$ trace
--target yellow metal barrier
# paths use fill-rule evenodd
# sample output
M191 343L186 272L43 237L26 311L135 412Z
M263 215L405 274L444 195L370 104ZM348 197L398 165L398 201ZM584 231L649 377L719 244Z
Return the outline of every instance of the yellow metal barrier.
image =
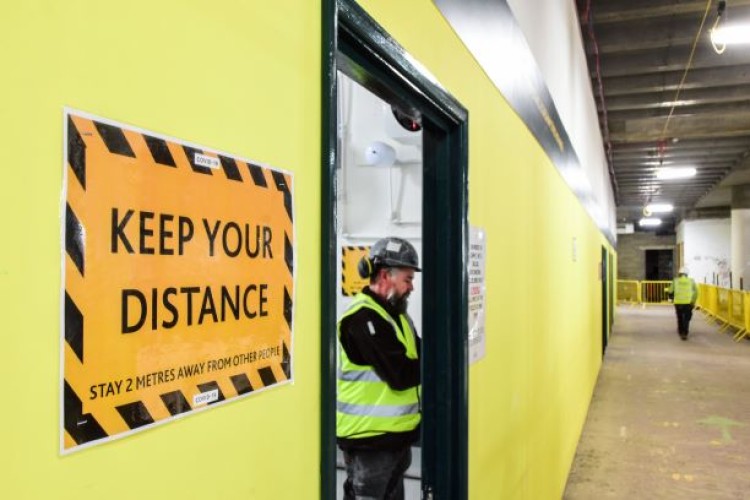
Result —
M735 290L729 290L728 325L730 325L738 330L734 337L736 337L745 331L745 321L744 312L745 294L743 291Z
M737 330L734 334L734 340L738 342L750 334L750 292L729 289L707 284L698 284L699 296L697 305L702 312L722 325L720 332L733 328Z
M670 285L671 281L641 281L641 303L648 304L659 304L670 303L667 295L666 288Z
M702 284L698 284L699 296L697 302L699 308L710 315L716 317L719 309L718 302L718 287L712 285Z
M743 313L744 321L743 328L735 334L734 340L738 342L746 337L750 332L750 297L748 297L743 292Z
M730 296L730 290L713 285L703 284L698 284L699 294L697 304L698 308L709 317L722 325L719 331L723 332L731 326L730 319L730 313L734 308L729 306Z
M698 310L704 313L706 317L721 324L720 333L732 328L737 330L734 334L734 340L738 342L745 338L750 336L750 292L729 289L707 284L698 284L699 294L696 304ZM671 281L650 281L618 280L618 301L645 305L650 304L670 304L666 292L666 288L670 285Z
M729 300L730 294L728 289L722 288L717 288L717 294L718 300L717 302L718 306L717 310L716 317L720 319L724 324L720 330L722 332L729 327L729 313L730 309Z
M617 298L619 302L640 303L640 282L633 280L617 280Z

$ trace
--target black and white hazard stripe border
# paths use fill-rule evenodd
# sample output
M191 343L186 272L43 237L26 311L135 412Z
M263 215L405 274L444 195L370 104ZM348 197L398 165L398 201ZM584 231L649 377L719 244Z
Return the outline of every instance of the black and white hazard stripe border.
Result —
M66 338L65 311L69 301L66 290L66 258L68 254L66 239L68 235L69 217L71 212L68 206L69 122L72 116L76 116L109 126L131 131L154 138L175 143L185 147L192 148L268 169L279 190L279 174L286 175L293 179L295 172L276 167L267 163L250 159L218 149L160 133L124 122L117 121L99 116L73 107L63 106L62 135L62 185L60 199L60 233L61 283L59 308L60 320L59 348L60 352L59 377L59 445L60 455L66 455L107 442L116 440L189 416L285 385L294 383L294 330L296 309L293 305L296 301L297 286L296 273L298 266L294 186L286 186L285 207L290 218L293 244L285 240L285 259L289 265L289 257L291 252L292 297L287 297L290 301L290 334L288 378L272 385L264 386L228 399L172 415L167 418L134 428L130 430L88 442L66 449L65 444L65 393L67 384L65 380L65 352Z
M346 257L348 252L359 251L368 251L369 247L365 245L345 245L341 247L342 255L341 260L341 292L342 296L349 297L353 297L358 293L355 291L351 291L347 290L346 275Z

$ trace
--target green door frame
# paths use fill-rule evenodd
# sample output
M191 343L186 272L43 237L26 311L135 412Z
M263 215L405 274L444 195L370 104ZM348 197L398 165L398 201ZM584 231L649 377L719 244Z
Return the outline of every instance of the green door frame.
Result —
M614 323L614 315L615 287L614 268L615 262L613 253L609 251L608 256L609 256L608 261L609 264L608 269L608 281L609 285L608 292L608 301L609 323L609 331L608 335L611 336L613 323Z
M602 244L601 251L600 276L601 278L601 311L602 317L601 322L602 334L601 338L602 346L602 358L605 354L609 337L609 297L609 255L606 247Z
M423 289L431 292L423 294L423 322L423 353L422 496L429 499L462 500L468 496L468 277L465 263L468 252L468 114L465 108L416 65L406 51L353 0L323 0L322 142L321 265L321 500L336 499L335 443L336 355L336 256L335 173L337 162L337 99L336 74L339 69L361 84L390 101L417 108L422 113L423 127Z

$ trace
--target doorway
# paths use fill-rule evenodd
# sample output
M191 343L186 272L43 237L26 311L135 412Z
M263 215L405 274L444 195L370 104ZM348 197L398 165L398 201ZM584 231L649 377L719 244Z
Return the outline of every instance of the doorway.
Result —
M324 0L323 5L324 44L323 93L322 257L321 369L321 499L336 498L335 400L337 295L341 293L342 229L337 197L341 179L342 152L339 134L342 118L338 107L341 75L351 80L391 107L420 115L422 129L421 172L422 194L421 215L422 309L431 313L422 315L423 342L422 347L422 427L421 498L461 500L467 498L468 484L468 393L468 277L464 264L468 246L467 197L467 111L414 62L413 58L353 0ZM391 209L396 209L401 222L415 222L416 210L399 196L396 172L392 172ZM401 169L401 186L417 177ZM415 230L417 226L403 224L402 229Z
M421 118L418 113L406 111L382 99L340 71L337 75L338 103L338 159L336 173L336 198L335 202L338 268L335 274L339 280L336 299L337 317L341 317L369 281L360 277L357 270L358 261L367 255L372 245L379 239L394 236L408 240L422 256L422 207L423 179ZM421 447L417 444L412 447L412 462L405 474L405 498L419 498L421 489ZM414 289L409 297L407 312L419 337L422 333L422 287L421 272L414 275ZM336 499L343 499L343 483L346 476L342 451L337 449L337 474Z
M673 276L673 267L674 253L672 249L647 249L645 252L645 275L647 281L656 281L671 280Z

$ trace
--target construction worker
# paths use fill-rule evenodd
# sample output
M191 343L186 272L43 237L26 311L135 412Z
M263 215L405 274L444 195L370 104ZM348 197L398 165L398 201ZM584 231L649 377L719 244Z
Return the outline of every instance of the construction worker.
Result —
M420 271L417 252L409 242L399 238L389 237L377 241L358 265L360 275L371 280L355 298L338 322L339 356L337 379L337 443L343 452L347 475L344 485L345 500L364 499L404 499L403 477L411 462L411 446L418 440L420 429L420 341L407 311L408 297L412 290L415 271Z
M678 332L682 340L687 340L689 329L689 324L692 317L692 312L698 296L697 286L692 278L688 277L688 269L685 267L681 267L678 272L678 276L666 289L667 293L673 295L673 302L675 307L678 325Z

